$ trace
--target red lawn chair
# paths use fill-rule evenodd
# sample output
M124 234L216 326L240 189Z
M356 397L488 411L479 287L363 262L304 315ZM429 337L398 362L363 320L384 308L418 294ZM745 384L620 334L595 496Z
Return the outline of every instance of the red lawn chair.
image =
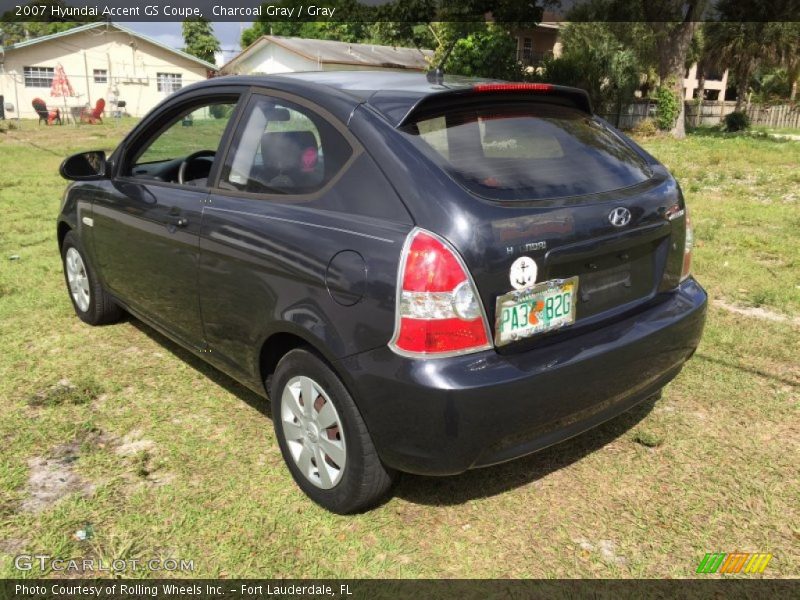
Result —
M105 104L105 100L101 97L97 102L93 111L87 108L82 110L80 117L81 122L84 123L93 124L102 123L102 113L104 112Z
M51 125L56 122L60 125L62 122L60 111L58 108L52 110L48 110L45 101L40 98L35 98L32 102L33 107L39 117L39 123L44 121L46 125Z

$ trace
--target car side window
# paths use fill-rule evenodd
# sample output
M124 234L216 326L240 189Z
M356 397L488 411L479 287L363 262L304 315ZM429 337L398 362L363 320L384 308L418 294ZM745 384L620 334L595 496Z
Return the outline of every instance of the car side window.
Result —
M253 97L235 135L220 180L220 188L246 192L291 195L312 193L324 187L345 165L353 151L349 144L330 122L308 108L283 99L259 95Z
M132 177L205 186L217 151L227 126L236 106L235 99L187 107L171 119L168 125L143 145L133 156L125 171L127 175Z

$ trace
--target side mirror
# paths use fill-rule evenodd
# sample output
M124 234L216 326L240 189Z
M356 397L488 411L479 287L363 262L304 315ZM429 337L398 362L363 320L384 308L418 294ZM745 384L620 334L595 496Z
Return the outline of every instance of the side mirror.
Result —
M103 179L107 177L107 165L105 153L102 151L91 151L73 155L65 159L62 163L59 169L60 175L65 179L78 181L95 180Z

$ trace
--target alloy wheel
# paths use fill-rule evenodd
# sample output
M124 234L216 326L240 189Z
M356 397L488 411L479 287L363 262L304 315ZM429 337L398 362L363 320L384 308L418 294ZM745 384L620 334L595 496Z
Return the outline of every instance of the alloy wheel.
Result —
M91 297L89 281L86 267L80 254L76 248L71 247L66 251L65 262L68 283L72 297L76 305L82 312L86 312L89 308Z
M281 425L290 454L303 476L316 486L323 489L331 489L339 483L345 470L347 459L344 432L341 419L332 401L323 388L311 378L304 376L296 376L289 380L283 390L281 400Z

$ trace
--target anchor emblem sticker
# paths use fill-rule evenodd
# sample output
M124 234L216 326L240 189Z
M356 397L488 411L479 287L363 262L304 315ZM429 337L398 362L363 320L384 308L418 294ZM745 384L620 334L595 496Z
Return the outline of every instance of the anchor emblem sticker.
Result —
M538 270L536 262L531 257L523 256L515 260L511 266L510 271L510 282L514 289L519 290L532 286L536 281Z

